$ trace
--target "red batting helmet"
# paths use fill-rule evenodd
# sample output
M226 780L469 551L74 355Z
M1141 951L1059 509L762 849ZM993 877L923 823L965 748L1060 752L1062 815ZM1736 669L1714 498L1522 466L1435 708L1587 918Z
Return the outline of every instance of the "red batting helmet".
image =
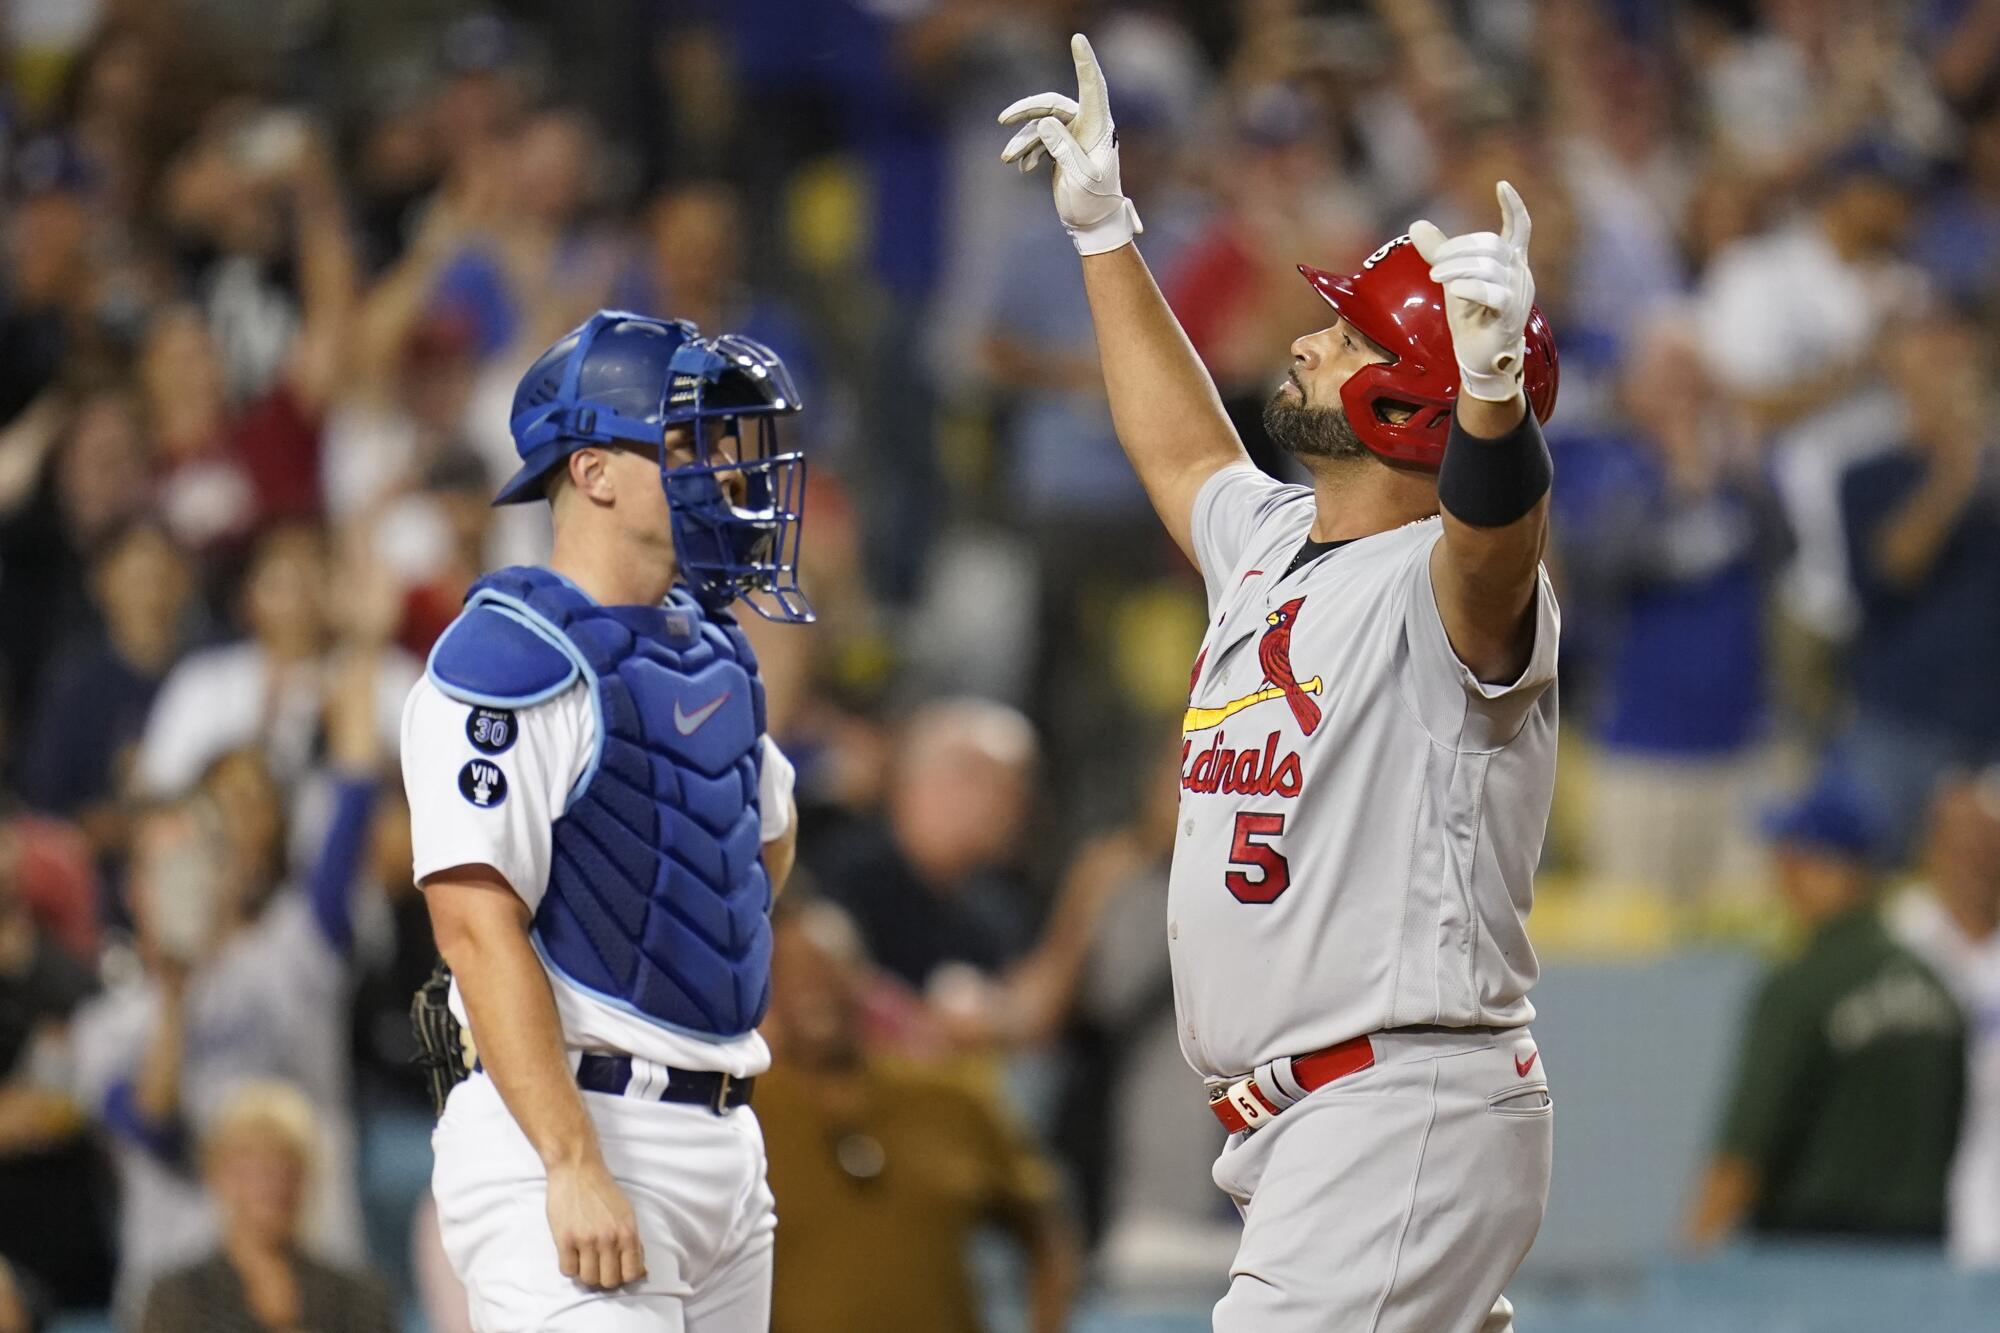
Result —
M1406 235L1390 241L1365 260L1359 273L1344 278L1301 264L1300 271L1338 315L1392 355L1392 362L1368 366L1352 374L1339 389L1342 403L1358 437L1372 452L1388 460L1433 469L1441 464L1459 379L1441 286L1429 278L1429 267ZM1558 392L1558 361L1553 333L1538 307L1532 307L1525 329L1524 393L1538 420L1546 422L1552 413ZM1392 423L1379 409L1390 406L1413 409L1407 420Z

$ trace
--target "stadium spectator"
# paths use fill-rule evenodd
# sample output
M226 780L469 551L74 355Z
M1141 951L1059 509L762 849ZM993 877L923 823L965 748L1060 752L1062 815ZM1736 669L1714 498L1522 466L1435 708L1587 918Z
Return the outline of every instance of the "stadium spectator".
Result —
M1219 1135L1181 1052L1167 957L1159 947L1160 923L1166 912L1167 871L1177 827L1181 753L1177 744L1158 758L1147 774L1139 809L1131 821L1086 843L1072 858L1036 946L986 989L963 988L934 1007L953 1038L970 1046L1034 1050L1059 1041L1066 1072L1048 1137L1074 1182L1084 1237L1099 1249L1106 1281L1125 1290L1187 1279L1198 1255L1207 1258L1206 1272L1226 1266L1238 1236L1209 1174Z
M370 336L386 341L382 347L364 341L354 355L360 366L327 414L323 465L327 510L337 522L373 514L419 485L430 470L469 450L467 418L477 364L469 322L445 313L425 314L415 307L387 311L376 303L370 309ZM408 315L408 323L390 322L391 315Z
M1598 613L1597 632L1605 635L1584 869L1597 883L1663 889L1684 903L1751 871L1750 838L1739 817L1753 791L1767 719L1764 609L1770 576L1784 553L1785 527L1762 474L1756 441L1705 372L1695 330L1683 320L1664 316L1635 338L1622 375L1622 429L1572 442L1560 454L1566 484L1558 497L1560 553L1576 594L1568 604Z
M222 252L205 292L208 305L169 304L152 316L138 360L146 413L160 453L163 513L179 538L198 551L234 551L268 524L317 517L321 510L320 419L341 373L355 315L357 272L331 153L315 132L287 112L216 117L179 161L168 184L170 222ZM281 261L296 274L297 300L272 286L265 270Z
M218 1110L201 1148L201 1172L220 1224L217 1248L206 1258L163 1275L149 1290L138 1333L259 1333L263 1330L311 1329L316 1333L391 1333L400 1326L387 1293L370 1277L322 1264L302 1251L300 1241L305 1204L317 1166L316 1147L322 1138L312 1104L300 1090L280 1082L249 1082L237 1089Z
M1568 303L1584 325L1622 338L1685 289L1687 275L1678 232L1694 188L1695 157L1675 133L1671 71L1650 52L1618 34L1608 14L1592 4L1558 3L1539 7L1537 56L1547 75L1554 164L1578 215L1574 289Z
M1730 242L1711 258L1697 287L1697 314L1711 376L1749 411L1759 430L1770 432L1775 474L1799 548L1781 590L1790 614L1819 637L1836 640L1852 628L1852 597L1845 574L1838 506L1839 477L1844 467L1882 450L1899 408L1876 384L1874 361L1882 329L1922 298L1921 276L1896 256L1912 210L1910 191L1916 163L1892 144L1864 140L1845 149L1812 184L1813 206L1777 228Z
M1956 1143L1965 1083L1963 1021L1953 996L1919 960L1891 937L1877 910L1874 858L1882 846L1881 817L1865 787L1845 775L1830 773L1795 802L1769 811L1764 827L1774 846L1778 894L1807 940L1803 952L1768 975L1743 1026L1734 1079L1714 1150L1687 1219L1686 1237L1697 1248L1717 1244L1743 1225L1763 1235L1941 1240L1944 1233L1946 1181Z
M1952 1170L1948 1214L1948 1244L1955 1261L1969 1267L2000 1268L2000 769L1980 775L1955 774L1942 783L1931 805L1923 883L1900 897L1890 913L1891 928L1905 945L1929 963L1956 994L1970 1026L1969 1086L1957 1156Z
M787 899L776 912L772 1002L765 1029L774 1049L773 1069L757 1081L759 1117L765 1128L769 1184L788 1210L776 1242L772 1333L820 1333L824 1330L920 1328L929 1333L976 1333L984 1326L967 1248L978 1226L992 1221L1009 1230L1027 1253L1029 1326L1036 1333L1064 1330L1078 1266L1075 1242L1057 1201L1055 1175L992 1095L973 1078L870 1053L861 1046L860 993L866 959L851 921L829 903Z
M1880 788L1888 808L1893 852L1905 847L1938 777L1953 766L1976 767L2000 755L2000 710L1994 704L1990 663L2000 659L2000 457L1989 418L1991 359L1977 327L1962 319L1940 314L1896 333L1888 350L1888 364L1903 397L1907 420L1902 447L1850 470L1839 492L1861 617L1850 651L1854 719L1843 741L1849 760Z
M243 745L259 746L288 787L307 770L316 741L332 627L334 588L363 593L381 590L362 570L332 564L322 532L310 526L288 526L273 530L259 542L242 582L239 603L248 638L191 653L176 666L159 690L135 762L134 783L140 792L157 796L183 792L216 757ZM378 656L377 718L385 743L397 735L401 695L414 677L416 666L397 652ZM344 577L337 584L331 572L338 567Z
M1788 184L1811 172L1854 135L1870 130L1925 148L1948 124L1948 114L1919 54L1900 43L1893 7L1872 4L1843 9L1805 0L1763 0L1750 7L1755 21L1724 32L1728 19L1720 7L1698 7L1689 24L1704 115L1721 152L1737 158L1774 185Z
M22 797L40 809L82 820L104 848L116 841L103 825L116 822L116 798L124 791L133 754L162 681L184 651L192 618L194 571L186 552L156 523L141 520L107 542L90 567L90 590L96 613L90 625L73 631L57 650L25 724L20 767Z
M468 151L460 165L473 195L475 225L442 260L426 306L468 324L477 358L486 359L518 346L540 345L568 325L562 314L549 310L551 296L580 281L597 293L609 278L609 260L583 227L592 192L603 183L596 150L600 135L583 112L567 106L535 111L510 133ZM586 313L594 299L563 301L562 310L581 304Z
M149 503L150 455L129 395L114 387L88 392L73 403L51 391L0 433L0 453L8 456L0 486L0 559L11 573L0 587L0 654L4 654L16 707L34 699L56 644L90 620L87 569L102 544L125 525L144 515Z
M489 475L482 461L468 452L454 451L435 460L422 479L422 487L393 501L374 532L379 562L373 576L402 590L396 642L415 659L426 658L436 639L460 611L465 593L483 569L494 522Z
M108 1293L110 1192L103 1161L87 1134L88 1119L67 1088L70 1020L96 987L90 970L54 943L38 926L18 892L18 838L0 828L0 1250L65 1305L100 1305ZM0 1304L0 1328L6 1328L4 1304Z
M358 918L372 903L356 898L381 752L374 714L375 672L366 655L356 653L341 672L325 718L334 770L344 773L320 857L302 886L284 887L286 820L280 793L255 750L233 750L211 765L196 797L149 810L135 826L128 889L143 974L95 999L77 1015L74 1043L79 1095L110 1131L123 1190L118 1300L130 1309L162 1269L191 1258L214 1236L215 1215L187 1173L194 1141L212 1122L223 1099L246 1079L279 1078L300 1085L321 1111L318 1153L326 1175L305 1235L329 1257L351 1262L361 1257L347 1007Z
M851 914L874 963L919 992L948 980L947 965L961 965L988 976L996 973L1025 945L1021 906L1006 873L1022 859L1020 839L1029 813L1037 742L1029 722L1012 708L985 700L961 698L928 705L909 718L893 759L884 819L858 828L821 852L819 862L806 867L828 898Z

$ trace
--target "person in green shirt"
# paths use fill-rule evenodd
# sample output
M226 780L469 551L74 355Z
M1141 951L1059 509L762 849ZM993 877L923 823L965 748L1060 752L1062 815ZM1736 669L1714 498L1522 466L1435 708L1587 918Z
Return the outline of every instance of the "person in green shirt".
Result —
M1858 1236L1885 1239L1941 1239L1944 1230L1946 1182L1956 1143L1965 1083L1965 1032L1961 1013L1950 993L1926 966L1894 940L1878 915L1872 857L1880 848L1882 823L1867 792L1839 774L1829 774L1799 800L1766 814L1781 899L1807 939L1800 954L1770 972L1751 1009L1719 1138L1686 1225L1687 1240L1698 1249L1715 1245L1742 1226L1771 1236Z

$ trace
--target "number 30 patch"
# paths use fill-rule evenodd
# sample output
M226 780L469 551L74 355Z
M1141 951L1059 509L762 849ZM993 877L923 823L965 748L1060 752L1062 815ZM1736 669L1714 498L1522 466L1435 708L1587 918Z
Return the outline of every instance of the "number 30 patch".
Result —
M510 748L518 733L515 715L512 711L475 706L470 712L466 722L466 737L475 749L485 755L498 755Z

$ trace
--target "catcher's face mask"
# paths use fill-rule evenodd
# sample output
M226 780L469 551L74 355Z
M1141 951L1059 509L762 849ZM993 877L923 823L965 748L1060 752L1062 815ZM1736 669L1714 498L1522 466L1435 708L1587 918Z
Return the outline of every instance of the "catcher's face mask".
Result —
M718 608L740 598L766 619L795 623L812 621L813 613L798 585L798 554L806 464L800 451L780 451L777 418L797 413L803 404L782 360L764 344L736 334L690 340L673 354L663 424L689 426L694 461L681 451L662 452L662 480L669 501L673 539L683 580L703 603Z

